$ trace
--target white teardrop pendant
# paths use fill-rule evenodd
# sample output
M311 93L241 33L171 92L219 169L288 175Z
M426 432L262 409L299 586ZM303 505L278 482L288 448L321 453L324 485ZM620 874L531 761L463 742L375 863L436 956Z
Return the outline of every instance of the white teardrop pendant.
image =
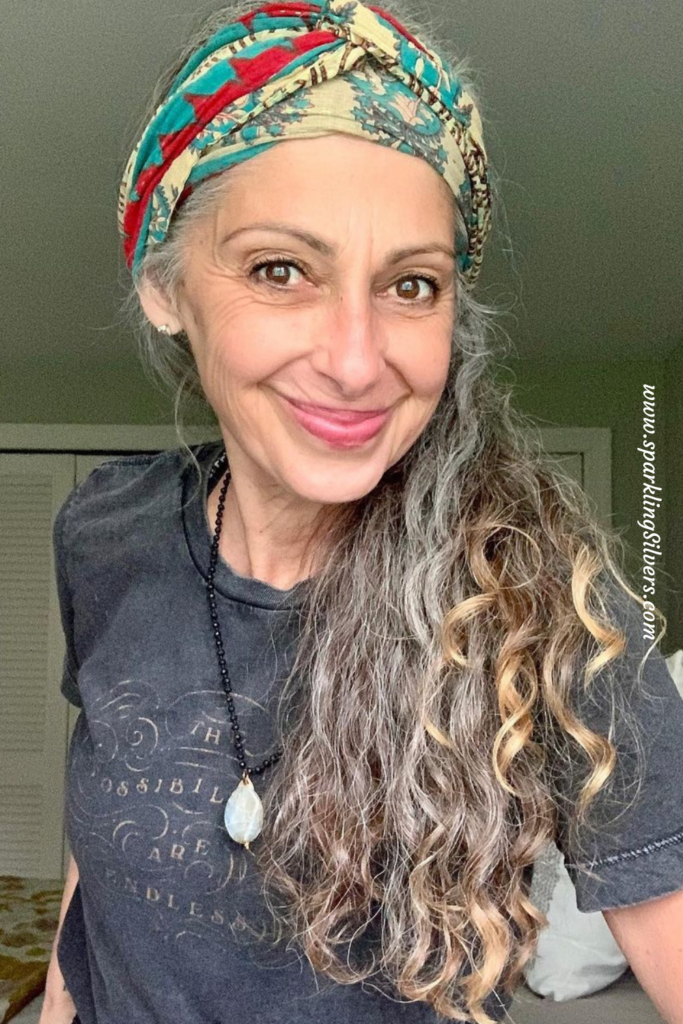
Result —
M249 776L241 779L239 784L227 800L224 815L225 826L232 839L249 849L249 843L258 836L261 831L263 822L263 807L260 798L256 792Z

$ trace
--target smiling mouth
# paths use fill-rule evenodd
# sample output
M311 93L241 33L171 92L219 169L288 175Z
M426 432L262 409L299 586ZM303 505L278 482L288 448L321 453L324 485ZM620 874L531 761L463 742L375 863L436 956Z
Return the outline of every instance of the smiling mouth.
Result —
M349 419L348 410L345 414L345 418L321 410L313 411L315 407L305 406L288 399L284 399L297 422L311 434L326 442L334 447L347 448L364 444L379 433L388 419L390 408L376 413L355 413L353 419Z
M353 424L383 415L388 412L387 408L368 410L358 410L320 406L287 398L286 400L296 407L317 417L340 423Z

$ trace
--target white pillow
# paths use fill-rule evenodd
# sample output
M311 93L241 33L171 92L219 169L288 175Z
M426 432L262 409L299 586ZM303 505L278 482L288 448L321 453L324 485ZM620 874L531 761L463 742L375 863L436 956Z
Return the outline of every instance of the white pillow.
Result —
M578 910L574 886L564 865L564 857L554 843L549 843L545 853L535 862L531 896L532 902L547 914L549 923L540 933L536 956L525 968L525 979L530 989L538 995L560 1002L578 998L601 990L619 978L628 969L628 962L613 936L601 912L582 913Z

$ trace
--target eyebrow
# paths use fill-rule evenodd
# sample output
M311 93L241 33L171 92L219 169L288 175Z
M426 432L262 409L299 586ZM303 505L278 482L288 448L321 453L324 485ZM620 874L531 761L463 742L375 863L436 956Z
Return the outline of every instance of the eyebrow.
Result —
M291 235L325 256L334 256L337 252L337 247L309 231L279 222L264 222L237 229L224 236L218 244L223 245L244 233L259 230L268 230ZM456 255L453 249L441 243L435 242L422 245L396 248L387 255L387 264L392 265L398 263L405 258L419 254L441 252L455 260Z

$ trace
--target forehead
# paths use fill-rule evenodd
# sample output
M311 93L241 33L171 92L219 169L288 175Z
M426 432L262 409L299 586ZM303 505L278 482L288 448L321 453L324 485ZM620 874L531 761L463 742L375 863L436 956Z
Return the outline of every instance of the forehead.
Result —
M228 224L234 227L257 221L307 222L318 226L352 224L390 230L392 223L395 229L439 233L445 238L452 238L453 216L458 206L449 185L424 159L354 137L338 133L316 138L285 140L223 172L216 181L212 211L217 227L224 232Z

